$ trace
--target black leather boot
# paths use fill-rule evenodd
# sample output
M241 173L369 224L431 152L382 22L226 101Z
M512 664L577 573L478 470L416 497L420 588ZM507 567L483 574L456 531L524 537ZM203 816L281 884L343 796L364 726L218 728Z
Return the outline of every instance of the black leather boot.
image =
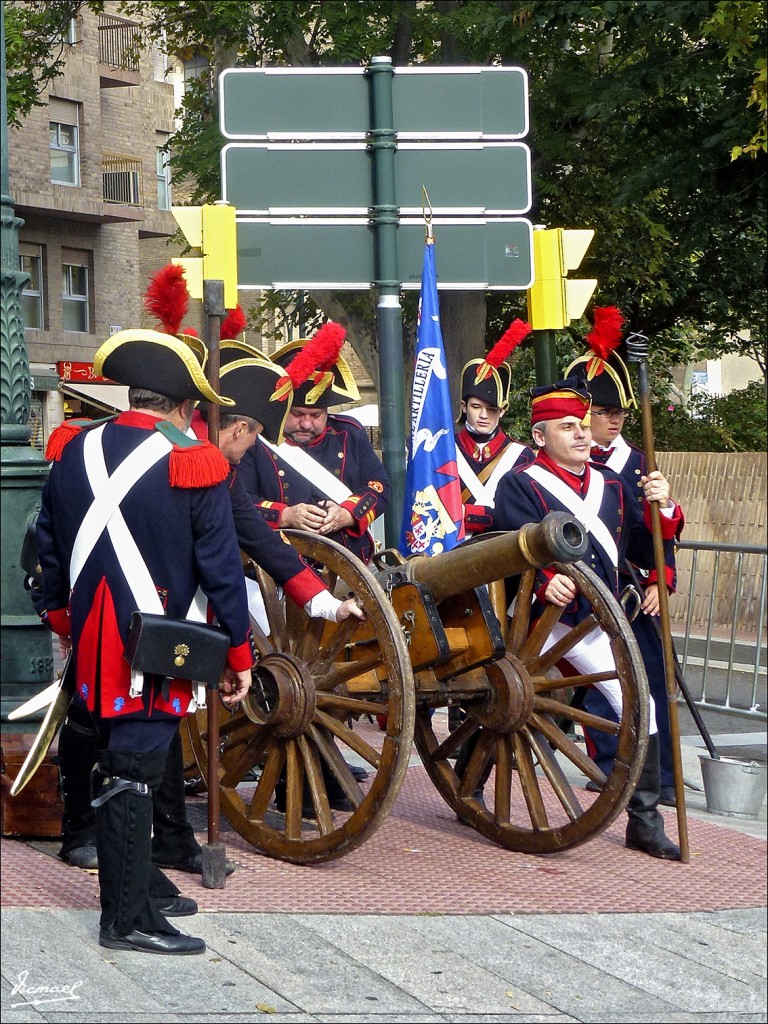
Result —
M95 813L91 805L91 773L96 763L102 743L86 709L73 702L59 735L57 761L59 767L62 798L64 807L62 819L62 845L57 855L74 866L85 868L97 868Z
M475 748L480 732L476 733L463 743L459 749L455 767L456 774L462 779ZM478 784L472 794L472 798L478 802L481 806L485 808L484 793L484 787L490 775L494 763L489 759L481 774ZM471 824L459 813L456 818L464 824Z
M153 791L153 817L152 862L163 867L174 867L178 864L193 861L201 852L201 847L187 818L182 741L177 729L169 748L163 778L158 788Z
M663 818L658 809L660 789L659 744L658 734L654 734L649 737L646 761L634 792L627 807L627 811L629 819L626 831L626 846L631 849L639 850L659 859L680 860L680 848L665 835Z
M167 920L159 908L166 905L165 894L179 892L151 862L152 789L160 785L166 758L165 753L138 753L102 751L99 758L99 768L105 779L95 799L101 911L99 943L107 948L181 955L205 952L205 944L202 940L180 934Z

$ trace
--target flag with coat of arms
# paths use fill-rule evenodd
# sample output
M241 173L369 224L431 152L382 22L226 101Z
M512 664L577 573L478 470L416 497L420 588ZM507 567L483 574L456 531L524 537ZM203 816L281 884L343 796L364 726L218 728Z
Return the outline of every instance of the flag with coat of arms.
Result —
M421 285L411 408L411 422L405 488L404 510L399 549L403 555L420 554L430 555L450 550L465 538L462 503L445 355L440 324L435 265L434 237L426 239Z

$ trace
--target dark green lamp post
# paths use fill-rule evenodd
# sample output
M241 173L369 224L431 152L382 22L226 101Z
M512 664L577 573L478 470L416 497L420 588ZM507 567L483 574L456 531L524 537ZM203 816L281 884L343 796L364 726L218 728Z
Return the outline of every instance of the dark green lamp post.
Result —
M21 293L28 276L19 270L18 231L24 222L14 215L9 184L4 4L0 4L0 245L1 252L0 279L0 493L1 508L0 623L2 635L2 655L0 663L0 723L3 731L10 731L6 714L53 680L52 634L40 622L23 587L24 575L19 562L26 527L39 508L41 491L49 468L40 452L30 444L31 431L28 425L31 400L31 383L21 310Z

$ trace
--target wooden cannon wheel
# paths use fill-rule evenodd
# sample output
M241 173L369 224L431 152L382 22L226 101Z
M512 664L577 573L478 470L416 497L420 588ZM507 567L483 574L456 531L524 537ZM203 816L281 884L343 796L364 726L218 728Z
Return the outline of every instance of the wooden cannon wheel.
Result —
M465 823L504 848L527 853L551 853L576 847L604 831L625 808L640 774L646 751L649 704L647 677L632 630L616 600L593 571L582 562L571 564L557 563L552 567L571 578L592 606L593 615L541 654L563 610L551 604L531 631L529 618L537 570L528 570L520 576L515 609L508 626L505 656L484 669L491 687L468 684L461 705L468 717L442 742L434 733L430 702L418 701L415 741L424 765L442 796ZM608 634L618 672L564 678L554 669L558 661L595 625ZM619 679L624 709L620 723L588 714L570 702L563 687L578 689L608 678ZM587 754L569 727L588 724L618 737L618 751L612 771L607 778ZM597 798L576 792L563 771L563 759L603 787ZM491 765L496 774L485 788L485 806L472 796ZM459 762L453 759L466 741L474 745ZM461 689L460 675L451 685Z
M355 595L367 615L367 623L351 617L341 624L310 618L290 600L280 601L273 580L260 570L256 570L269 626L268 637L252 619L259 656L249 696L234 714L220 709L220 804L222 813L239 834L264 854L295 863L314 863L334 859L361 845L385 819L402 787L412 749L415 712L415 692L410 660L399 622L381 585L367 568L336 541L297 531L284 531L293 546L321 572L328 586L339 598ZM190 738L203 778L207 778L206 711L188 719ZM355 721L384 714L387 718L386 733L380 733L381 751L355 730ZM361 785L354 777L344 753L363 763L370 776ZM339 812L330 808L329 785L333 796L347 796L353 811ZM314 817L303 816L302 806L311 802ZM282 792L282 812L275 809L277 791Z

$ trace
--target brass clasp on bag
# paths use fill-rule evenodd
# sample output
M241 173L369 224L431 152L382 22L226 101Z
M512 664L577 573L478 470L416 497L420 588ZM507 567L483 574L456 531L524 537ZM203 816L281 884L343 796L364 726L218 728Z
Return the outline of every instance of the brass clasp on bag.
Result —
M182 667L185 663L186 658L190 652L189 648L186 644L182 643L176 645L174 649L174 664L178 667Z

